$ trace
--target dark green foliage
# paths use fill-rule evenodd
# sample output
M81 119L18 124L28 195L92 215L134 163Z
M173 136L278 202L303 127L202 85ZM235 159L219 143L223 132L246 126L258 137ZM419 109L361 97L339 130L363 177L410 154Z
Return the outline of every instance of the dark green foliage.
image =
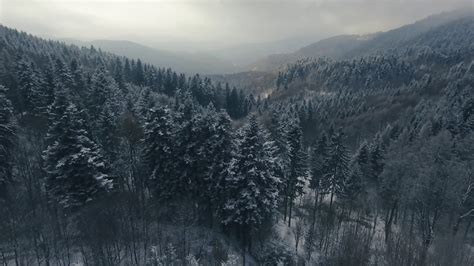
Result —
M238 91L235 87L231 90L227 89L226 92L226 96L225 103L226 109L231 117L236 119L244 117L249 111L251 107L249 100L244 95L242 90Z
M145 125L145 135L144 139L145 147L144 154L145 162L148 168L149 178L151 185L156 192L159 198L168 198L174 195L180 187L179 182L176 178L175 167L174 144L173 138L175 131L171 114L169 109L159 108L158 109L150 111L149 116Z
M72 104L68 105L64 111L61 107L62 104L58 98L56 102L53 106L53 110L58 111L53 116L58 118L53 122L48 133L48 137L50 144L44 152L44 168L47 174L47 185L48 193L52 199L66 209L75 209L84 205L100 196L102 194L112 189L112 179L108 173L109 171L99 148L91 139L89 134L85 129L84 121L81 117L80 111Z
M267 219L271 217L277 205L278 187L281 181L273 175L275 150L273 144L268 138L267 133L263 131L255 116L252 116L248 125L240 132L239 151L233 167L234 176L229 177L226 181L227 198L224 208L224 223L240 225L246 228L252 228L260 226Z
M330 90L337 90L348 87L355 89L372 88L392 86L399 86L410 81L414 74L414 69L409 65L394 56L381 56L377 57L373 56L350 61L333 61L328 59L308 60L303 60L297 64L291 65L285 73L280 73L279 86L288 88L294 80L303 80L317 86L322 86Z
M384 160L383 156L384 150L383 152L381 142L379 137L376 137L376 138L373 143L369 149L369 156L368 161L369 171L369 178L370 178L372 182L377 183L378 181L379 175L382 173L383 169L383 160Z
M307 155L306 150L303 144L303 140L302 131L298 121L291 121L289 125L285 136L287 145L287 161L284 167L286 172L285 176L283 180L284 192L286 208L289 208L288 221L289 225L291 224L292 212L295 199L303 194L307 176Z
M258 261L261 265L296 265L297 255L287 247L278 242L272 242L264 244L264 246L256 251L256 257Z
M118 157L118 149L120 144L120 140L118 124L117 120L112 111L109 105L106 105L103 110L99 117L98 124L99 128L97 129L98 135L98 141L109 161L112 162L116 161Z
M339 131L332 134L328 147L327 170L323 175L322 184L323 191L332 195L336 194L338 195L342 194L344 185L344 181L347 177L349 173L349 157L347 149L343 142L343 138L344 134Z
M328 141L327 137L325 133L323 133L313 149L312 150L310 168L311 174L310 187L314 190L322 190L322 181L328 167L327 162L329 154L328 145Z
M44 93L42 89L42 81L36 68L34 63L30 63L23 59L18 62L17 71L19 91L19 104L20 112L25 112L30 115L37 116L44 115L46 111L47 103Z
M91 81L89 92L87 94L87 103L88 111L93 118L97 117L97 115L102 113L105 104L110 97L112 93L111 82L108 78L105 67L100 65L92 76Z
M12 153L15 142L15 129L13 121L13 113L12 106L10 102L5 96L6 88L0 85L0 198L4 198L6 191L6 187L8 183L12 181Z
M226 179L232 174L230 169L232 161L235 155L236 144L234 142L234 135L232 132L231 121L227 114L222 112L216 113L212 106L205 112L205 117L198 128L198 135L204 142L199 146L198 155L204 168L201 178L203 182L202 186L196 190L200 194L199 197L205 201L209 202L216 207L221 206L226 188ZM203 195L201 191L206 191Z
M352 203L356 201L358 197L362 192L363 188L364 190L363 183L363 175L361 170L360 169L359 165L353 163L353 164L348 165L350 170L346 178L343 183L341 192L340 193L340 197L343 199Z
M66 63L62 60L58 58L55 62L54 69L56 73L55 74L55 83L57 87L61 87L67 89L65 90L69 90L73 89L74 85L74 80L71 72L69 68Z
M219 194L223 192L218 188L222 186L233 156L234 149L233 136L231 132L230 119L222 114L218 114L211 104L208 108L191 116L191 120L185 120L176 133L176 141L173 152L176 157L175 161L177 164L177 178L187 185L182 190L176 193L196 199L206 204L210 204L212 199L219 198ZM214 202L215 208L220 203Z
M307 175L307 156L305 148L303 142L302 130L297 121L289 126L290 128L287 135L288 140L289 156L289 177L290 181L289 189L290 197L293 198L303 193L303 189L304 185Z

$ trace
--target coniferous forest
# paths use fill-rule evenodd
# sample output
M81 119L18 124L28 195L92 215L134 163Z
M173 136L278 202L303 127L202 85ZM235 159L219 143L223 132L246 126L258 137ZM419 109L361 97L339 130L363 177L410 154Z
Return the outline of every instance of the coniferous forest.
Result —
M358 47L351 56L306 58L289 63L275 72L271 92L264 95L233 82L218 82L205 75L187 75L146 63L141 59L119 56L94 47L82 47L44 39L0 25L0 262L4 265L397 265L474 265L474 18L471 14L442 24L425 31L382 39L371 53Z

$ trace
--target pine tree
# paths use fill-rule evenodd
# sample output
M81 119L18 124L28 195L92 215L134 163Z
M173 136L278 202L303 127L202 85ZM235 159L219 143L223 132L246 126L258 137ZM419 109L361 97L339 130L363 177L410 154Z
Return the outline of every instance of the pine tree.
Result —
M133 81L138 85L144 85L145 80L144 73L143 65L140 59L138 59L136 63L135 67L133 70Z
M249 123L242 129L239 144L239 152L234 164L234 175L228 177L226 181L227 187L227 199L223 209L223 223L227 225L232 225L237 227L242 236L242 241L244 248L244 252L249 243L250 232L262 225L267 220L271 218L277 206L278 194L278 186L281 181L275 177L273 172L275 156L274 154L275 150L273 142L269 141L266 132L262 129L255 116L251 116Z
M224 195L223 195L227 186L226 181L231 174L231 166L233 159L235 156L235 151L236 145L234 139L234 135L232 131L231 120L227 113L222 111L216 114L216 125L214 129L214 133L212 137L207 140L213 145L209 149L211 156L211 163L208 167L209 175L213 185L209 192L212 199L217 201L218 205L222 207Z
M465 135L474 130L474 97L471 96L471 98L466 100L461 109L461 113L459 116L460 123L459 127L461 128L461 132Z
M16 69L17 73L18 87L18 97L19 109L20 113L22 113L29 109L31 105L29 102L29 95L31 94L32 88L36 86L33 81L30 67L28 63L23 59L19 59Z
M119 58L116 58L113 70L113 77L118 86L119 89L125 93L127 93L126 87L125 84L124 72L122 62Z
M13 112L12 107L10 102L5 95L6 91L5 87L0 85L0 198L4 197L6 193L6 189L7 183L12 182L12 151L14 146L15 138L15 129L13 121Z
M148 168L149 178L149 183L159 200L168 200L180 192L182 183L177 179L176 170L176 165L175 144L174 135L176 131L170 110L166 108L160 107L149 111L149 116L145 125L144 140L144 160Z
M329 155L329 145L327 137L325 133L323 133L318 141L316 145L312 150L310 170L311 172L310 188L317 191L322 192L322 181L328 169L327 162Z
M356 162L360 165L367 165L369 162L369 146L367 142L365 141L363 142L362 142L354 157L355 162Z
M127 82L131 82L132 80L132 71L130 62L128 58L125 59L123 74L124 74L124 81Z
M384 165L383 161L384 161L383 153L384 153L380 138L378 134L372 143L369 148L369 162L368 160L369 165L370 175L370 179L374 184L378 185L379 181L379 177L383 170Z
M77 60L73 59L70 66L72 78L73 80L73 86L71 89L72 94L77 102L80 102L85 97L87 92L86 89L86 85L83 71Z
M222 194L225 189L225 179L229 174L229 170L231 162L234 156L234 142L231 130L230 118L224 113L217 113L211 104L200 118L193 131L194 141L191 141L191 145L193 145L197 148L195 156L194 167L197 172L196 179L197 185L194 189L194 193L203 201L208 204L210 208L215 208L222 204ZM187 154L191 157L193 154ZM214 199L216 202L212 202Z
M288 158L287 158L289 150L289 141L288 134L290 123L287 114L279 114L279 118L275 112L271 119L271 130L272 136L278 149L280 155L286 162Z
M243 95L235 88L233 88L227 96L226 99L226 109L228 113L231 117L236 119L242 117L244 105L243 107L243 101L242 97Z
M339 195L344 200L349 202L350 204L353 203L362 192L363 187L362 178L362 172L360 168L359 164L354 161L350 163L348 175L344 181L342 189Z
M344 134L341 132L335 132L331 137L329 148L329 155L327 163L327 172L326 172L322 182L323 188L326 192L330 194L330 210L332 206L334 195L341 195L343 190L343 184L348 174L348 168L349 158L348 154L347 149L343 143L343 138Z
M48 110L54 101L55 97L55 90L56 86L55 79L54 62L50 57L43 73L44 75L44 81L42 84L42 89L44 96L45 101L44 103L46 108L45 109L46 116L48 115L49 111L50 110Z
M103 107L108 99L111 95L110 86L109 80L107 76L107 72L104 66L102 65L97 68L92 78L92 83L88 93L87 103L89 114L94 117L102 112Z
M185 105L183 116L180 118L180 124L176 133L174 154L176 157L176 175L175 179L179 180L180 189L176 191L176 195L188 198L200 199L206 193L202 193L207 189L207 177L203 177L206 170L206 158L207 154L203 151L206 138L210 137L208 130L210 122L204 114L196 111L189 101Z
M99 116L99 120L98 122L99 128L97 129L99 142L101 146L104 151L106 156L110 162L114 162L118 156L118 147L120 143L119 135L119 131L116 119L109 105L105 105L103 111Z
M98 197L102 194L112 189L113 181L110 175L108 174L109 170L104 159L101 154L99 146L92 141L89 134L85 129L85 122L81 117L80 111L72 104L67 105L64 111L64 96L59 96L54 103L52 110L56 113L52 116L58 118L53 120L48 133L49 144L47 148L44 152L44 169L47 174L46 184L48 193L50 197L64 208L73 210L84 205Z
M48 111L48 121L49 119L48 128L48 132L46 136L46 145L52 145L60 135L64 134L65 130L66 129L58 125L55 126L63 117L69 105L69 100L67 92L62 88L57 87L54 93L54 100L50 107Z
M367 141L363 141L354 155L352 159L351 165L355 167L358 167L358 171L360 171L361 175L364 180L370 180L371 178L371 174L370 163L369 158L370 160L370 147ZM357 163L357 166L353 165Z
M146 121L147 118L150 110L151 110L155 107L156 103L153 92L149 89L144 89L141 94L136 108L136 112L142 121Z
M56 59L55 64L54 71L55 69L55 83L57 87L60 87L64 89L69 92L74 88L74 79L72 74L67 64L60 59Z
M43 96L42 86L42 82L34 64L22 59L19 62L17 66L17 71L20 99L20 104L21 112L27 112L29 115L38 116L45 113L46 102Z
M199 112L200 108L196 103L193 98L191 93L189 90L185 89L186 90L178 90L176 94L176 104L175 104L177 112L178 118L179 123L184 124L187 122L192 120L195 115Z
M315 194L311 226L307 236L307 248L311 253L315 240L315 231L316 215L319 198L325 191L323 191L323 184L324 178L328 169L328 159L329 155L327 135L323 133L317 143L315 147L311 149L310 163L309 167L310 173L311 179L310 177L309 187L313 190Z
M289 129L287 134L288 148L288 173L285 187L287 200L286 201L288 205L289 209L288 216L288 226L291 226L292 209L295 198L302 194L303 194L303 190L307 176L307 155L305 149L303 145L303 137L302 130L300 126L299 121L294 121L289 125Z
M289 183L288 185L289 177L289 155L288 120L286 114L278 116L275 111L272 112L270 128L271 135L276 147L278 155L275 160L275 171L274 169L275 176L282 180L281 184L279 189L282 194L280 198L283 200L282 204L284 208L284 219L286 220L288 213L288 193Z

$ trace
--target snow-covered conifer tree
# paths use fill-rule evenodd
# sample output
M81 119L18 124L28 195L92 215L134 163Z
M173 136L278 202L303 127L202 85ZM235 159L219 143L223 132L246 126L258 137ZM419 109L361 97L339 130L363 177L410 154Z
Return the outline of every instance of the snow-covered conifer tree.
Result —
M274 175L275 147L272 141L268 140L268 135L261 127L255 116L251 116L249 124L244 127L240 133L239 148L237 157L233 163L234 170L234 175L228 177L226 181L227 187L227 199L223 209L223 223L227 225L236 226L241 234L244 249L248 246L250 239L250 233L255 229L262 225L265 221L271 218L276 209L278 201L278 188L281 181Z
M14 143L15 134L13 120L13 112L12 107L10 101L5 97L6 88L0 85L0 199L4 196L7 183L12 180L12 151Z
M98 197L103 193L111 190L113 185L113 179L109 174L109 170L107 164L102 155L102 151L98 145L91 139L90 133L86 130L85 122L82 117L81 112L75 105L67 103L67 98L59 92L51 110L55 113L51 116L55 118L50 126L48 133L48 140L49 144L43 155L44 159L44 169L47 174L46 183L49 196L63 207L69 209L73 209L84 205Z

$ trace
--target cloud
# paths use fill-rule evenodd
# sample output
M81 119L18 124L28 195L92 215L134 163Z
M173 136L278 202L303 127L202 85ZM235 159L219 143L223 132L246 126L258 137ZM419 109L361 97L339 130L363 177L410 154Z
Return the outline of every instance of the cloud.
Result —
M173 42L205 43L217 45L225 45L250 42L261 42L305 36L313 36L317 38L347 33L367 33L389 29L413 22L431 14L453 9L462 5L472 7L472 2L464 0L299 0L0 0L0 23L36 34L61 38L69 37L81 39L128 39L146 43Z

